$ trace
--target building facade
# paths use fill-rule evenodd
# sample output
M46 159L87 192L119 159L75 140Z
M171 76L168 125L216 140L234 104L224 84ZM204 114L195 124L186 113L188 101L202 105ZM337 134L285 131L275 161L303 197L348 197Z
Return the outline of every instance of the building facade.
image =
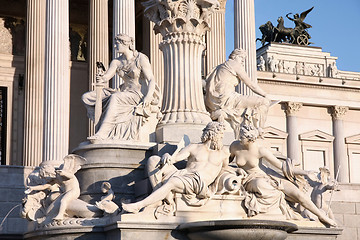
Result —
M142 14L144 9L139 0L71 0L67 1L47 0L0 0L0 99L1 129L0 204L0 222L10 210L21 203L28 174L43 161L61 158L75 148L93 132L93 127L86 115L86 111L81 102L81 95L93 88L96 72L95 63L100 60L106 67L114 56L112 40L117 33L125 33L135 38L137 50L146 54L150 59L157 83L162 90L164 83L163 58L158 46L162 39L152 31L153 25ZM308 170L315 170L324 165L329 168L334 178L338 176L340 191L333 194L332 207L340 226L345 227L341 239L360 239L360 179L357 171L360 167L360 73L340 71L336 67L336 58L318 48L271 43L255 51L254 5L252 0L235 0L235 47L243 47L248 53L247 72L253 81L257 81L271 98L281 102L270 109L267 121L266 136L272 148L296 160L301 167ZM225 61L225 16L226 0L220 2L220 10L211 16L212 30L205 35L206 48L203 53L202 72L203 79L216 66ZM18 216L19 210L15 209L4 222L0 231L0 237L16 237L21 238L27 227L27 221ZM260 61L260 55L265 61L265 66L256 72L256 59ZM115 89L122 80L114 77L111 84ZM245 86L239 86L239 91L245 94L252 94ZM51 89L60 90L55 93Z

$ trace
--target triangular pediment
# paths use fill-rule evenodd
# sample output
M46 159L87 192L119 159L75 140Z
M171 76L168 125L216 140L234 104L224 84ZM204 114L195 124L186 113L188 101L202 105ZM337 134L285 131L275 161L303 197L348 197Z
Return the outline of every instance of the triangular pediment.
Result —
M264 137L267 138L285 139L286 139L288 135L289 134L285 132L276 128L270 126L263 128L264 133Z
M331 142L334 140L334 136L331 135L326 133L319 130L315 130L313 131L307 132L299 135L299 139L305 141L314 141L327 142Z
M360 144L360 134L358 134L356 135L350 136L345 138L345 142L348 144Z

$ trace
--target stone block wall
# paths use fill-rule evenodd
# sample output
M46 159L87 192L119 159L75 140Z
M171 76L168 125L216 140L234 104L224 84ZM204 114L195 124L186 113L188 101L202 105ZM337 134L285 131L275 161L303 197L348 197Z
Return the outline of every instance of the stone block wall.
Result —
M28 175L33 171L33 167L11 166L0 166L0 224L9 211L13 208L14 209L8 216L4 222L0 230L0 239L21 239L23 234L27 228L27 220L20 217L21 205L23 197L24 199L25 182Z
M360 184L340 184L340 192L335 192L333 196L334 200L331 204L331 208L339 225L339 227L343 228L343 234L337 238L340 240L356 240L354 239L360 240Z

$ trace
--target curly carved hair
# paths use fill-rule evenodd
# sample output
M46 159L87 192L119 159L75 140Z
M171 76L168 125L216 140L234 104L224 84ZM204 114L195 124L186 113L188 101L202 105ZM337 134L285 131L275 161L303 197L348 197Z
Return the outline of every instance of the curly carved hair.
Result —
M203 133L201 137L201 141L204 142L208 141L209 140L217 140L216 138L218 134L223 134L225 129L225 128L224 124L217 122L213 122L215 121L208 123L206 127L203 129Z
M134 40L135 39L125 34L121 33L119 34L115 37L115 41L120 43L121 44L122 44L129 47L130 50L135 51Z
M250 125L247 125L245 124L241 126L240 133L240 140L247 139L251 142L255 142L256 140L259 136L259 132L254 126Z

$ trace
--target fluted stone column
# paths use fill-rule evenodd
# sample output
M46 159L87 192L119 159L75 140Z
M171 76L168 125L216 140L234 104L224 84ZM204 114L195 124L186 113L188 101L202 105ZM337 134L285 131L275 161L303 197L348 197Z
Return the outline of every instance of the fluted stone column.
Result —
M90 0L90 7L89 38L89 77L90 81L89 89L94 89L94 84L96 81L96 71L97 73L96 62L101 61L106 68L108 68L109 62L108 32L108 0Z
M287 102L286 104L285 102L286 123L286 127L288 135L287 140L287 157L291 158L292 159L294 164L296 165L300 165L301 163L300 149L299 140L299 136L297 122L297 116L296 116L298 112L302 106L302 103L292 102Z
M225 32L225 10L226 0L220 1L220 9L214 12L210 17L209 25L215 31L210 31L206 33L206 45L207 53L206 60L207 70L206 74L209 74L217 65L221 64L226 61Z
M114 46L115 46L114 38L120 33L123 33L135 39L135 0L113 0L113 36L112 41L113 45L112 50L112 57L115 58L119 57L119 55L116 51ZM112 88L118 88L121 83L121 78L116 74L112 80Z
M96 62L102 62L107 70L109 65L108 24L108 0L90 0L89 27L89 62L88 60L89 68L89 89L94 91L96 80L96 75L97 71ZM95 133L95 127L93 122L89 120L89 136L94 135ZM99 117L97 113L96 117L95 122L97 122ZM107 84L106 82L105 88Z
M155 34L153 30L150 33L150 60L155 80L159 87L162 93L164 92L164 64L163 55L159 47L160 43L162 40L162 36L159 34ZM153 29L155 23L151 22L150 23L150 29Z
M339 170L338 182L349 183L349 172L348 168L349 168L348 158L346 152L346 148L344 135L343 124L343 116L347 113L348 108L343 106L334 106L330 108L333 124L333 134L335 138L333 143L334 151L334 168L335 176Z
M45 44L45 29L46 1L44 0L27 0L26 53L25 91L24 138L23 166L36 166L40 164L42 160L43 142L43 127L44 83Z
M249 76L252 81L257 82L256 70L257 72L256 63L256 44L255 25L255 21L254 0L234 0L234 40L235 38L234 47L236 48L240 48L244 49L247 53L247 59L245 62L245 69ZM247 95L252 94L252 91L246 86L242 83L239 87L240 93Z
M199 128L201 128L211 120L205 108L202 87L201 70L202 60L202 54L205 48L204 35L209 29L209 16L213 9L209 3L202 5L194 1L186 5L182 5L181 10L176 6L181 3L176 1L171 4L166 5L167 10L164 10L164 5L160 3L154 3L145 15L149 17L149 20L155 23L154 29L155 33L160 33L163 38L160 44L160 48L163 53L164 63L164 76L163 99L162 108L163 118L158 127L156 135L158 142L171 142L165 137L167 129L169 133L168 135L173 141L177 141L185 134L195 134ZM193 140L198 141L198 136L194 136Z
M56 0L46 0L46 29L45 52L45 78L44 125L44 137L43 160L61 160L68 154L69 136L70 81L69 66L69 6L67 0L62 1Z

